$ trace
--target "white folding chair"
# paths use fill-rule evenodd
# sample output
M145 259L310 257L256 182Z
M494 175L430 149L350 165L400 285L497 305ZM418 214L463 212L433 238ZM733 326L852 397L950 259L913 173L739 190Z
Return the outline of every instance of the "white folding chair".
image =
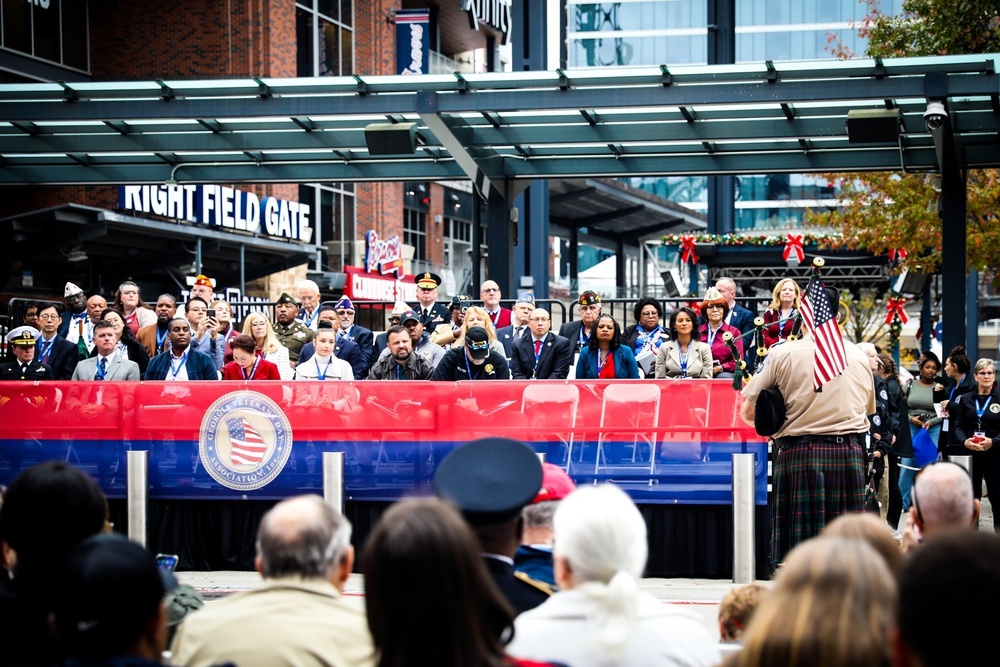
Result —
M600 422L600 429L594 473L598 473L602 459L607 467L604 449L604 443L609 433L614 433L617 425L639 430L647 421L651 431L645 435L636 430L633 434L633 442L632 461L636 460L637 450L640 439L646 442L650 449L650 474L654 472L661 392L659 384L650 382L621 384L615 383L608 384L604 391ZM628 411L629 417L624 424L606 424L609 406L616 408L615 412Z
M537 384L531 383L526 386L522 395L522 401L521 412L528 417L529 428L535 429L539 427L545 430L560 429L569 429L555 434L567 445L566 469L568 473L570 466L579 399L579 388L573 384L554 385L550 384ZM552 425L548 420L543 424L537 424L535 419L531 419L529 410L534 406L543 405L564 405L559 414L565 416L565 424Z

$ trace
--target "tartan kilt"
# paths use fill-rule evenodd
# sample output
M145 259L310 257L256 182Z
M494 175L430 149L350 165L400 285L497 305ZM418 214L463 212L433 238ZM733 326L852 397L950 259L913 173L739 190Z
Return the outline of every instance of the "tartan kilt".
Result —
M785 448L775 455L773 466L773 487L771 549L772 564L777 566L797 544L818 534L828 523L841 514L863 511L865 498L865 459L864 444L858 443L809 442Z

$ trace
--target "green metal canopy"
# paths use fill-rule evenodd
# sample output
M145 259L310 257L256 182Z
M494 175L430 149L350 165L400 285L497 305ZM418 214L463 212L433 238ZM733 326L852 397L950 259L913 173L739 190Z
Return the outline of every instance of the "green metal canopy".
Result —
M960 168L1000 167L1000 80L997 73L998 54L881 60L820 61L709 66L654 67L453 75L323 77L319 78L0 84L0 184L104 184L235 183L472 179L484 195L492 188L509 202L535 179L631 176L825 172L867 170L938 171L935 142L923 116L930 101L942 103L951 123ZM415 122L417 145L412 153L373 156L366 145L366 126ZM857 128L875 130L848 133L848 115Z

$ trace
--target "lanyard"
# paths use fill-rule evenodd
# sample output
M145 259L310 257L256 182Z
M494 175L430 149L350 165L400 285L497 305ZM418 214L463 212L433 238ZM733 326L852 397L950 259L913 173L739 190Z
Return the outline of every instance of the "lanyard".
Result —
M603 368L607 360L608 356L610 356L611 352L609 348L607 355L602 358L602 352L598 347L597 354L597 376L600 377Z
M105 380L107 369L107 365L109 362L110 357L100 357L97 366L96 375L96 379L101 381ZM102 366L102 362L104 362Z
M978 394L975 401L976 402L977 424L977 430L982 430L981 424L982 420L982 417L992 400L992 395L988 397L985 403L980 407Z
M716 336L721 329L721 323L720 326L714 330L711 327L711 325L706 325L708 338L708 344L711 348L713 345L713 343Z
M398 363L396 363L396 370L397 380L403 380L402 371L403 366Z
M588 342L593 332L590 334L584 335L584 329L582 325L581 326L578 343L578 350L582 349Z
M157 351L163 351L163 346L168 334L168 330L165 330L161 333L157 327L156 335L157 347Z
M481 369L477 371L475 376L473 376L469 362L468 356L465 354L463 354L464 359L467 372L470 380L474 380L478 379L479 375L480 375Z
M46 341L42 340L39 345L40 349L39 362L44 364L48 357L49 351L53 343L53 340Z
M956 382L955 386L953 386L949 394L949 401L954 397L954 393L958 388L961 383L964 379L965 375L963 374L962 378Z
M170 375L176 379L180 371L184 366L186 362L188 355L188 351L185 352L175 366L172 355L171 357L170 366Z
M499 319L500 319L501 309L499 309L494 313L488 313L492 322L493 322L495 328L497 327Z
M795 311L793 307L789 311L787 316L782 316L779 308L779 320L778 318L779 326L778 335L779 339L784 339L785 337L783 329L786 323L793 317Z
M690 346L691 343L689 341L688 347L685 351L681 351L678 343L678 349L682 378L687 378L687 369L689 356Z
M260 361L260 357L255 356L255 360L249 376L248 376L244 367L240 366L241 371L244 380L250 380L254 379Z
M317 356L314 357L315 363L317 370L317 379L321 381L325 381L327 374L332 363L333 354L331 355L328 360L324 369L321 370L319 364L319 357Z
M316 308L311 316L308 315L308 312L303 309L303 322L306 327L312 328L312 325L318 316L319 308Z
M654 349L658 349L658 346L654 343L659 340L659 334L662 326L658 325L651 331L647 333L640 325L638 329L640 333L637 338L634 351L637 355L649 342Z

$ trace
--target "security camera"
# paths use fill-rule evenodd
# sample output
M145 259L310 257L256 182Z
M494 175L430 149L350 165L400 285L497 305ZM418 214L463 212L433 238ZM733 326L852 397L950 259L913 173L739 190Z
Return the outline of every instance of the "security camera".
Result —
M943 126L948 117L948 113L943 103L939 102L929 102L927 108L923 115L927 129L932 132L940 130Z

